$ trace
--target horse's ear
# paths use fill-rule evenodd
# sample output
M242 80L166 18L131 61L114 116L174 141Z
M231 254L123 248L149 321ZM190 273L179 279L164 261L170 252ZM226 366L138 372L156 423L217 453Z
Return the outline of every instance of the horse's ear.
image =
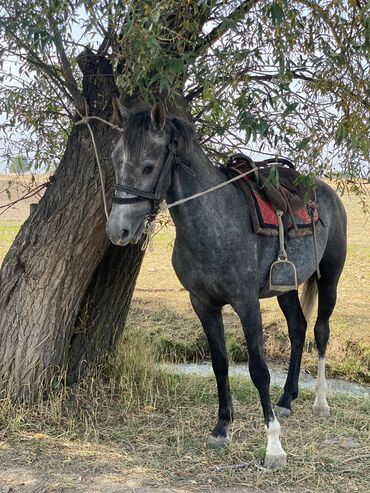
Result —
M157 101L152 108L151 113L151 122L154 129L158 131L162 131L165 125L166 121L166 113L163 105L161 102Z
M111 123L120 127L122 127L125 119L127 117L128 113L127 109L120 103L119 99L115 96L114 95L112 99L113 113L111 119Z

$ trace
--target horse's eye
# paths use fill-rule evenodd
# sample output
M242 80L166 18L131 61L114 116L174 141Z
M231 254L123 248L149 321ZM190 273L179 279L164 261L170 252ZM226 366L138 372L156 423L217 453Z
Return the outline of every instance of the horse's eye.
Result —
M144 166L143 173L144 174L151 174L154 169L154 166L146 166L145 168Z

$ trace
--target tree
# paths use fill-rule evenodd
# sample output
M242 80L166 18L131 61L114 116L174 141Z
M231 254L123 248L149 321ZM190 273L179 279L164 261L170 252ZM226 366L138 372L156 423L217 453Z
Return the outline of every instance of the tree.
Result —
M30 171L30 165L25 156L20 155L14 157L11 162L8 169L10 173L19 174L17 175L22 175Z
M86 121L92 130L102 164L107 197L112 190L113 176L109 155L118 132L101 120L109 121L112 112L111 97L119 94L128 107L162 98L169 110L192 121L207 151L219 161L239 146L288 154L300 165L315 173L342 171L348 177L362 177L366 172L365 163L369 156L368 91L366 54L369 46L369 21L366 3L355 0L245 0L189 0L182 2L171 0L15 0L11 2L0 0L0 34L2 41L2 84L0 104L8 119L1 124L7 157L21 148L35 168L52 166L63 156L40 204L23 226L3 263L0 275L0 389L13 398L21 398L45 389L52 378L65 378L69 382L75 382L83 369L113 347L123 328L143 253L138 245L121 248L110 245L105 235L105 219L95 155ZM101 118L82 121L84 116Z

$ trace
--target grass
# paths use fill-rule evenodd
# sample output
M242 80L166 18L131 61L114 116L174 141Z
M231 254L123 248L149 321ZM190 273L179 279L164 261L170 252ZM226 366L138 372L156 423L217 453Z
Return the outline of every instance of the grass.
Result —
M175 375L164 372L156 364L159 356L143 337L126 335L115 356L111 358L97 371L85 378L79 385L69 389L58 387L47 401L41 399L33 404L17 405L0 400L0 448L2 460L0 475L0 486L11 486L6 481L7 470L21 471L31 463L36 481L53 488L44 491L90 491L88 484L94 484L94 491L112 491L108 487L130 484L131 489L146 485L151 492L157 486L195 491L210 487L215 491L224 491L229 486L271 491L304 492L370 491L370 479L368 472L370 465L369 437L370 399L335 397L330 398L332 416L325 420L313 418L311 411L313 396L311 392L303 392L295 406L295 412L289 419L282 422L282 443L288 454L288 467L278 471L265 471L261 466L265 435L257 393L248 381L233 378L231 382L237 418L232 428L232 441L229 447L220 451L208 450L205 440L216 419L216 391L213 379ZM277 399L279 391L273 388L273 400ZM81 478L78 489L75 478Z
M217 411L217 398L214 379L169 374L158 368L157 362L164 360L182 361L208 358L207 344L187 297L173 273L170 261L173 232L171 227L155 236L154 253L147 252L139 279L124 338L116 353L75 387L66 388L56 383L48 400L39 399L32 404L15 404L6 400L0 401L0 490L77 492L134 490L142 486L154 492L156 487L194 491L210 490L225 493L228 487L240 487L243 492L256 491L315 492L370 491L370 452L369 441L370 399L330 396L332 415L329 419L314 419L311 410L314 394L303 390L294 405L294 414L282 423L282 444L288 454L288 467L278 471L266 471L261 466L265 437L258 395L248 380L231 378L236 415L230 447L219 451L209 450L206 446L207 435L214 425ZM365 220L355 202L345 198L349 217L349 256L340 286L338 304L333 318L329 362L331 374L359 381L368 380L370 316L368 306L369 248ZM276 361L286 362L288 351L287 332L275 300L264 300L262 304L267 355ZM238 319L230 308L225 307L225 320L228 348L234 361L245 360L244 343ZM0 261L6 253L22 222L21 215L13 214L0 219ZM316 363L311 326L304 354L304 367L314 370ZM272 398L275 403L281 390L273 387Z
M9 249L10 246L13 242L22 224L22 221L16 220L7 219L0 222L0 262L4 258Z

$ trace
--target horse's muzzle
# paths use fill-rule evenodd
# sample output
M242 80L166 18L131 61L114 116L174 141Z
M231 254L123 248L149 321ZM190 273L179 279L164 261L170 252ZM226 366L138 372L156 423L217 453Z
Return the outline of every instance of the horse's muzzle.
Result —
M141 223L136 230L122 228L119 221L113 221L108 219L106 227L106 232L108 237L113 244L120 246L125 246L129 244L134 244L138 243L142 236L143 230L143 226Z

